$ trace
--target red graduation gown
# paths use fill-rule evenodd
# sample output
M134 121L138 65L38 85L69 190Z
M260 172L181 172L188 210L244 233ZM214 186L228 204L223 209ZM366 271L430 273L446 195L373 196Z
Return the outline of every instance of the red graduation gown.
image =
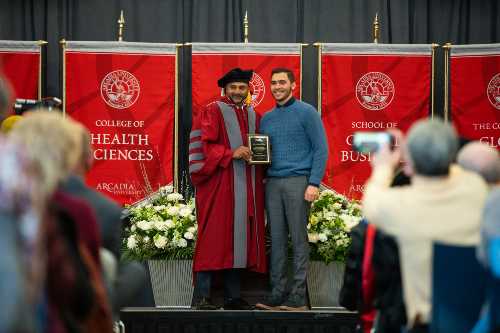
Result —
M194 120L190 137L190 176L196 192L195 196L198 227L198 234L194 258L193 271L201 271L235 268L234 246L235 201L238 197L235 191L235 182L233 168L233 163L242 163L233 161L230 137L226 128L225 117L219 104L215 102L206 106ZM238 251L246 251L246 268L258 272L266 272L267 268L264 239L264 207L263 170L261 166L251 166L245 163L244 168L246 175L246 217L241 217L246 223L246 248ZM258 132L259 116L247 108L239 109L225 96L219 102L225 103L224 110L235 112L237 123L243 144L247 145L248 122L254 121L255 132Z

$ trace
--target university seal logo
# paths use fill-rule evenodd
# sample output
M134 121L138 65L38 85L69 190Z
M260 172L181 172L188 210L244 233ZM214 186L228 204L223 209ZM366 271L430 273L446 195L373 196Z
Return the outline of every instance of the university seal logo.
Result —
M493 107L500 110L500 73L499 73L494 76L493 76L488 85L487 90L487 94L489 101Z
M128 72L123 70L117 70L107 74L102 80L100 89L103 100L110 106L117 109L125 109L133 105L138 99L140 92L140 87L139 82L135 76Z
M392 102L395 92L395 88L393 82L386 74L379 72L369 72L362 76L358 81L356 85L356 96L359 103L365 108L369 110L381 110L387 107Z
M261 103L265 95L265 87L264 82L260 76L255 72L254 71L251 81L249 82L250 88L253 93L252 94L252 99L251 106L255 108L257 106Z

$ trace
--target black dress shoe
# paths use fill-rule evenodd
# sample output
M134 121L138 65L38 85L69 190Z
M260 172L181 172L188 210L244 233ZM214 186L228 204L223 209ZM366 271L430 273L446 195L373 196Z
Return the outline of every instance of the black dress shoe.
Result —
M248 302L247 302L241 298L230 298L225 300L224 305L224 310L251 310L253 306L250 306Z
M217 306L213 304L209 298L203 297L196 302L193 307L197 310L217 310L218 308Z

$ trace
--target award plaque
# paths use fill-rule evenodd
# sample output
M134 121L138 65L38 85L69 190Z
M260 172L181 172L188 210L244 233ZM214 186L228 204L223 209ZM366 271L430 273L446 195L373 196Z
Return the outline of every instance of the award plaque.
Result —
M269 137L267 135L259 134L248 134L248 142L249 148L252 152L252 156L248 164L270 164L271 162Z

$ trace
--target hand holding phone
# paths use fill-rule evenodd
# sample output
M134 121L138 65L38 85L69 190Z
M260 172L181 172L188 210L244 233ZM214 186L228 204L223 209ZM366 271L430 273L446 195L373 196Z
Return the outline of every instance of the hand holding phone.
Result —
M359 152L363 154L373 153L378 151L382 146L386 145L393 149L395 142L394 136L387 132L355 132L353 139L353 150Z

